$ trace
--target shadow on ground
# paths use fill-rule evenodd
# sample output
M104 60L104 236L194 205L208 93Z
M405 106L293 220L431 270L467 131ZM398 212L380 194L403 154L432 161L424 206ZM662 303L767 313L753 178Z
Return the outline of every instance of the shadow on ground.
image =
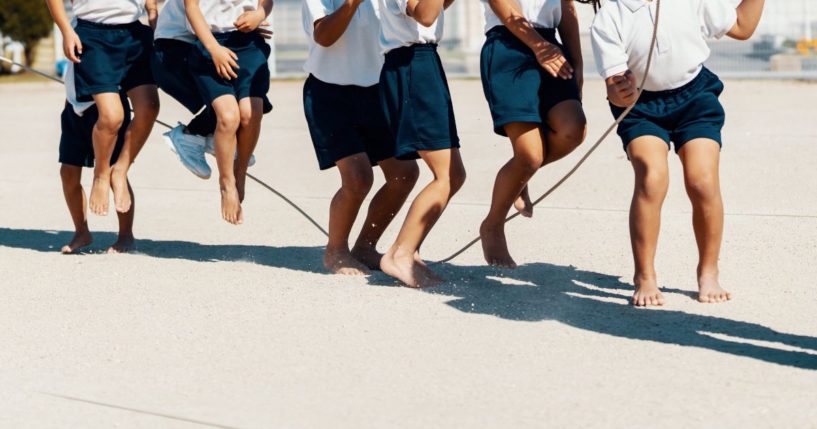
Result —
M450 282L425 292L451 297L447 304L464 313L490 315L509 320L530 322L554 320L576 328L610 336L700 348L802 369L817 370L817 338L779 332L759 324L666 309L654 310L635 309L627 304L633 286L622 282L615 276L544 263L525 264L514 271L500 271L489 267L446 265L437 268ZM153 257L203 262L220 261L238 261L308 272L326 274L321 265L323 248L319 247L276 247L252 245L207 245L182 241L159 241L140 239L138 252ZM72 232L0 228L0 246L46 252L55 252L72 237ZM372 285L395 285L388 277L380 273L369 278ZM94 236L98 243L112 243L116 238L114 233L99 233ZM671 293L691 294L685 291L664 290Z
M247 262L272 267L315 273L326 274L322 264L323 247L276 247L257 245L209 245L185 241L138 239L136 253L158 258L187 260L198 262ZM0 246L46 252L55 253L73 237L74 232L0 228ZM94 253L102 252L116 240L116 234L108 232L94 233L94 243L87 252Z

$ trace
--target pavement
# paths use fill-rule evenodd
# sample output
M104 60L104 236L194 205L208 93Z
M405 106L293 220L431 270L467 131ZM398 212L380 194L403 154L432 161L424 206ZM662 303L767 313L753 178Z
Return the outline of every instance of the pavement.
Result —
M512 252L522 267L512 272L485 267L478 247L439 269L449 282L430 290L402 288L380 273L363 279L327 275L320 262L324 237L290 207L256 183L248 183L244 226L234 227L220 220L217 182L200 180L185 171L162 141L158 125L131 173L136 195L138 252L122 256L101 253L115 238L116 218L90 217L96 240L89 254L63 257L57 250L70 239L72 226L62 198L57 161L62 88L54 83L0 84L0 355L0 428L200 428L538 428L542 427L625 428L769 427L817 428L817 191L817 103L817 85L797 82L727 80L723 100L728 116L722 162L722 182L727 214L721 268L723 285L735 294L733 302L707 306L694 301L696 252L678 158L671 154L671 186L664 210L657 269L668 303L663 309L630 308L632 265L626 222L633 176L616 136L607 141L577 174L537 208L533 219L517 219L507 228ZM423 246L426 259L443 258L474 237L487 208L494 174L510 155L508 142L492 134L489 115L478 80L451 80L468 180ZM276 108L265 120L253 174L281 191L325 226L329 201L339 182L336 171L318 172L301 107L301 81L273 81L270 94ZM600 81L590 80L584 90L591 144L611 121ZM589 145L539 173L530 185L537 197L571 167ZM163 96L161 119L171 122L191 117L178 104ZM382 242L386 247L397 231L393 225Z

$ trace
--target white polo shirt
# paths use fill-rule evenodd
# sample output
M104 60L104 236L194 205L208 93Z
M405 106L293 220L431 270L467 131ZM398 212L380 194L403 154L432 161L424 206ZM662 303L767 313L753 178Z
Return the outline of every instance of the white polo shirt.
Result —
M444 23L444 11L441 11L436 21L429 27L425 27L407 15L408 0L378 0L379 4L381 24L380 44L382 52L386 53L394 49L415 44L421 44L438 43L442 40Z
M517 0L517 4L521 7L523 15L534 27L543 28L556 28L560 24L562 15L561 4L561 0ZM485 33L494 27L504 25L496 14L495 14L486 0L481 0L480 2L484 12L485 20Z
M134 22L139 20L145 9L145 0L73 0L72 9L74 16L79 19L96 23L105 24L125 24Z
M343 35L331 47L323 47L314 41L314 23L318 20L332 14L344 4L346 0L303 0L302 14L303 26L309 40L309 55L303 69L323 82L340 85L353 85L368 87L378 83L381 69L384 61L379 44L380 27L377 0L365 0L359 6Z
M651 71L643 89L650 91L660 91L678 88L693 80L698 74L710 53L705 38L721 38L733 28L737 21L736 9L729 0L663 0L661 6L657 44ZM655 2L642 0L608 0L598 13L591 28L591 38L595 59L599 72L605 79L629 70L633 72L638 83L642 80L651 44L655 13Z
M234 24L238 17L248 11L252 11L256 9L258 5L257 0L200 0L199 5L202 13L212 33L220 33L237 31ZM188 29L193 33L192 27L188 23Z
M188 28L184 4L184 0L168 0L160 12L154 33L154 39L169 39L178 40L189 43L194 43L196 39L194 34Z

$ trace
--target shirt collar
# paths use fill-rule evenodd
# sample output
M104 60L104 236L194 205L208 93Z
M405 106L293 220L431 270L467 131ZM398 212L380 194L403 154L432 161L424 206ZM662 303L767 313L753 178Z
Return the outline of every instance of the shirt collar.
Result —
M636 12L637 11L641 8L647 6L647 2L643 0L620 0L621 4L622 3L629 8L632 12Z

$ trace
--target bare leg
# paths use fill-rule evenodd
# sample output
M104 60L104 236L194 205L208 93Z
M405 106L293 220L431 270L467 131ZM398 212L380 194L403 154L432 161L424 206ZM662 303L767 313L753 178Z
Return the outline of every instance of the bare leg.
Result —
M399 280L410 287L422 287L433 286L438 283L429 277L424 270L418 269L418 264L415 260L415 255L433 226L439 219L451 198L463 186L465 179L465 170L458 149L433 151L420 151L420 155L434 174L434 178L418 195L411 206L396 241L381 259L381 268L383 272Z
M380 270L380 261L383 255L377 251L376 246L388 226L404 204L415 185L419 176L419 169L415 161L404 161L391 158L379 163L386 180L384 185L377 191L369 205L367 216L359 236L351 252L354 257L370 269L375 270Z
M128 192L131 200L131 204L128 211L124 213L117 213L119 225L119 229L117 241L108 248L107 253L111 254L118 253L127 253L135 249L135 240L133 232L133 226L135 214L135 197L129 182L125 185L127 185Z
M329 221L329 237L324 256L324 265L326 269L336 274L349 275L365 275L370 272L362 263L355 259L349 249L349 235L364 199L371 189L373 181L372 169L368 157L362 152L339 160L336 164L341 177L341 186L331 201Z
M514 151L514 155L498 172L493 191L491 207L487 216L480 226L480 233L484 255L487 263L491 265L507 268L513 268L517 266L509 252L505 236L504 224L508 211L522 191L528 181L544 162L544 145L538 124L530 123L512 123L505 126L505 130L510 138Z
M240 202L244 202L246 177L250 159L254 151L259 139L261 126L261 122L263 115L263 100L259 98L242 98L238 103L240 114L240 125L237 132L237 156L234 163L235 180Z
M159 111L159 99L156 85L142 85L129 91L128 96L132 103L133 109L133 117L126 134L125 141L119 157L112 170L111 179L111 186L113 190L115 207L117 212L122 213L128 212L131 202L130 198L131 194L128 190L128 171L146 142L151 132Z
M66 254L71 254L76 253L93 242L92 236L88 227L86 211L86 196L81 184L81 180L82 168L80 167L63 164L60 170L63 191L66 203L74 225L75 233L71 241L61 249L61 253Z
M238 103L233 95L225 95L213 100L212 105L217 117L217 126L214 134L215 144L215 153L219 175L219 182L221 194L221 208L223 220L236 225L243 223L240 198L236 185L235 168L235 157L237 142L236 136L240 123L240 115Z
M668 188L669 181L667 156L668 147L664 141L657 137L648 136L635 139L628 145L628 152L635 174L635 186L630 212L630 235L635 264L635 272L634 279L635 291L632 301L633 305L641 307L663 305L664 299L658 286L654 263L660 227L661 210Z
M534 208L530 197L529 188L527 183L523 188L520 194L514 202L514 208L524 217L530 218L533 216L533 212Z
M95 160L94 177L90 195L89 206L92 213L103 216L108 214L112 167L110 161L112 157L118 135L119 130L124 120L124 112L120 96L115 93L104 93L93 96L99 113L99 117L94 127L92 136Z
M685 186L693 208L693 225L699 252L699 261L697 272L699 291L699 302L716 303L731 300L731 294L720 286L718 263L723 234L724 212L719 180L719 168L720 148L716 141L706 139L696 139L684 144L679 152L684 169Z

